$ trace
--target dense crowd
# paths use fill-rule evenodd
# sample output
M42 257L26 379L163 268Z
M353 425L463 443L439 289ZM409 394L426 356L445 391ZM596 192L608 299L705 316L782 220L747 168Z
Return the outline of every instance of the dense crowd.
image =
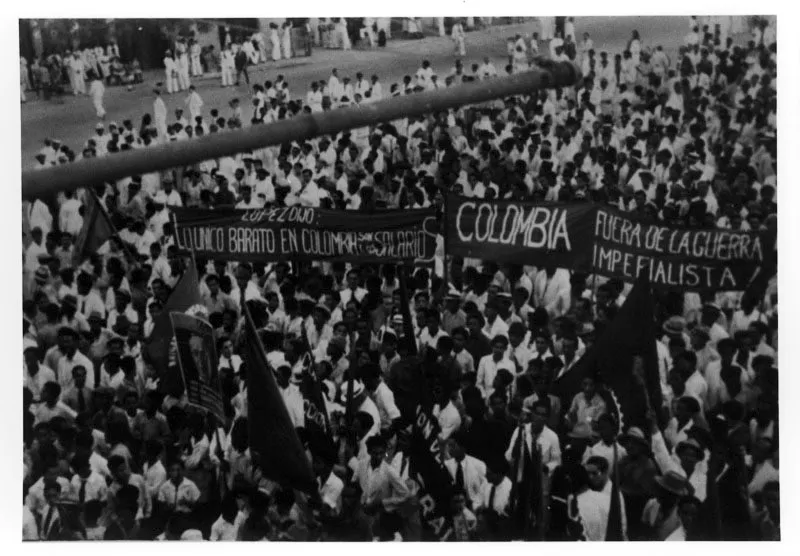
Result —
M305 540L417 540L424 538L419 493L408 454L418 366L437 384L433 412L441 430L438 455L455 485L448 510L456 541L530 538L515 514L518 479L512 471L522 438L539 447L545 496L536 529L541 539L606 539L614 476L618 477L624 537L631 540L687 540L709 538L702 517L708 509L712 438L727 437L713 496L720 508L723 538L772 540L780 538L777 367L777 276L759 291L706 293L655 291L662 406L649 409L647 427L619 427L599 384L588 378L573 399L564 401L550 392L554 379L568 373L617 315L632 285L564 269L439 256L433 268L417 268L407 281L414 338L403 325L398 268L391 264L358 266L333 262L256 264L190 259L175 246L169 207L305 206L357 211L442 206L446 191L477 198L608 204L650 220L689 227L776 232L776 48L774 24L758 23L744 40L735 20L693 20L676 57L634 33L622 53L595 52L588 32L579 43L571 20L562 29L510 40L508 66L498 68L487 58L437 75L428 62L401 83L384 85L370 73L313 83L304 99L292 99L284 76L253 86L252 100L206 111L197 91L171 116L157 89L153 113L118 125L98 123L95 134L75 149L49 138L35 160L41 168L230 130L521 71L553 60L573 60L583 67L583 79L574 85L259 150L35 200L28 207L24 270L24 539ZM196 263L203 305L191 309L214 326L226 416L224 423L187 404L180 382L159 371L146 356L155 322L188 265ZM284 487L263 474L248 450L243 302L253 315L290 417L304 443L318 483L319 498ZM104 204L118 232L94 253L76 252L76 241L89 220L85 208L92 193ZM307 378L322 385L329 442L311 441ZM355 414L345 418L346 384L352 383Z

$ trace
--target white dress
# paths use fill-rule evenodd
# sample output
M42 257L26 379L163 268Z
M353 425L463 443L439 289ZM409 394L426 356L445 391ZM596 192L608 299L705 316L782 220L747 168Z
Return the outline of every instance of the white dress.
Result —
M292 28L287 26L283 28L282 35L282 53L284 58L288 59L292 57L291 32Z
M271 56L274 62L281 59L281 50L280 39L278 29L272 29L270 35L271 48L272 48Z

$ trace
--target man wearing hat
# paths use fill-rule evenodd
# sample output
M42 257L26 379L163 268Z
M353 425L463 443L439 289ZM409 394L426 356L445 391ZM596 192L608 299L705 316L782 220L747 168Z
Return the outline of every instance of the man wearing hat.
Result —
M673 471L668 471L664 475L656 477L655 481L659 489L658 494L647 502L643 510L642 521L647 527L647 538L660 541L664 541L682 525L678 516L678 504L679 500L692 494L691 487L686 480L680 473Z
M670 475L682 478L692 490L692 494L702 501L706 498L707 471L708 463L706 451L697 439L691 437L677 444L672 454L668 450L664 437L654 420L651 418L651 446L653 453L653 458L662 473L662 480Z
M671 338L681 338L686 346L690 344L690 338L686 330L686 320L680 316L676 315L668 318L663 324L662 328L665 335L661 338L661 342L668 346Z

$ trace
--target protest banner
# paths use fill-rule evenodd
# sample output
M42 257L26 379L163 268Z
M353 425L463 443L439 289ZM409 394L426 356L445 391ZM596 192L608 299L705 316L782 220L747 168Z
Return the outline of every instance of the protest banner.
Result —
M395 210L370 213L337 211L298 206L247 210L233 209L210 210L187 208L173 208L176 242L180 248L194 251L198 256L222 260L266 262L290 259L297 260L320 260L333 259L352 262L390 262L429 263L434 260L438 230L435 209Z
M540 203L509 201L486 201L450 195L447 200L447 242L448 254L456 256L473 257L496 261L535 265L550 264L560 267L586 270L591 263L592 219L596 207L589 204Z
M213 328L208 322L193 316L177 312L170 312L170 319L174 330L177 346L178 363L184 382L186 392L189 403L213 413L220 423L224 423L225 419L213 332Z
M422 521L427 533L428 540L446 541L453 535L452 521L449 515L449 508L453 485L451 477L439 459L439 437L441 430L436 419L422 403L416 409L410 442L409 453L411 464L409 478L416 483L415 489L419 498Z
M592 257L592 265L599 274L634 282L641 273L645 273L654 287L717 291L743 291L753 281L765 259L765 244L761 234L718 229L690 229L645 222L635 217L613 209L602 207L596 211L593 233L594 237Z
M535 266L551 265L579 272L595 272L600 275L632 282L644 272L654 288L699 291L744 291L757 279L761 266L769 262L771 245L761 233L713 229L691 229L646 222L638 217L607 206L583 203L542 203L507 201L487 201L450 195L447 200L447 250L450 255Z

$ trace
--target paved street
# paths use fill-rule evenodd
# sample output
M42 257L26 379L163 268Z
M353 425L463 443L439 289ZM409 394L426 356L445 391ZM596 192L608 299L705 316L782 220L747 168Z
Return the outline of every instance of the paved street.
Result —
M339 68L339 75L354 78L357 71L361 71L367 76L378 74L387 93L390 84L409 74L413 75L423 58L428 58L438 75L446 74L453 66L452 42L447 38L433 37L414 41L400 40L390 41L385 49L342 51L316 49L311 58L301 58L262 65L250 70L251 82L262 82L283 73L288 81L293 96L305 95L310 81L328 78L333 67ZM57 137L76 150L92 135L96 119L89 97L76 98L68 96L62 104L33 100L21 105L22 119L21 145L23 170L33 166L33 157L40 148L45 137ZM576 19L576 31L580 40L584 32L590 33L597 49L620 50L625 46L632 30L639 29L644 46L662 44L669 54L673 54L688 31L688 17L649 16L645 17L585 17ZM108 87L105 98L108 122L130 119L138 126L144 113L152 111L152 86L163 78L163 71L153 71L145 73L145 83L130 91L120 87ZM488 54L499 68L506 56L506 38L517 33L527 34L538 29L537 23L522 25L499 26L467 34L467 64L479 61ZM229 100L234 97L240 98L247 114L249 93L244 84L237 89L223 89L217 78L195 80L195 84L204 100L206 111L217 106L224 114ZM171 114L177 106L183 106L184 93L164 97Z

